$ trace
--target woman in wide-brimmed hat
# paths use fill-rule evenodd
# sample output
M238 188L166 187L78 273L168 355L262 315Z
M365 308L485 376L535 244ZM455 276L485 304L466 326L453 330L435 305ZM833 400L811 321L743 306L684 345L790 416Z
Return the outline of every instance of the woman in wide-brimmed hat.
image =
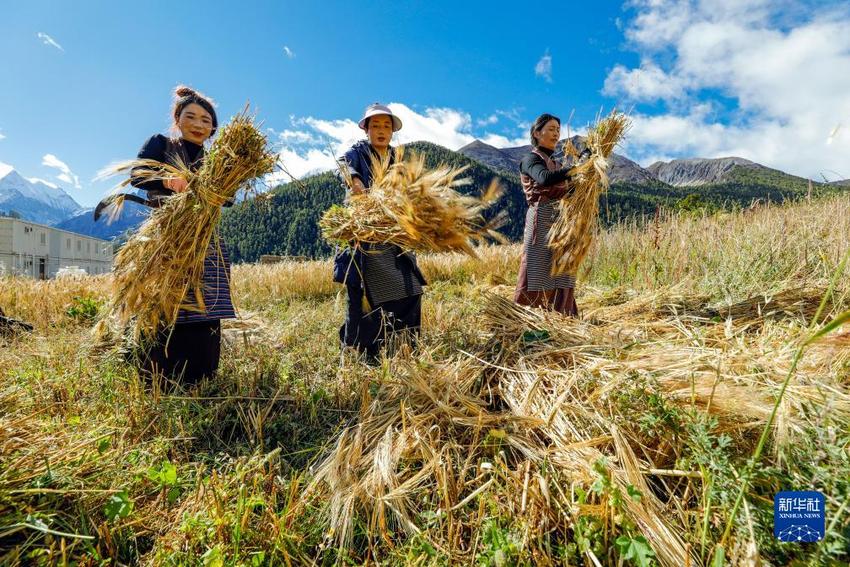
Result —
M528 206L525 223L522 256L517 287L515 293L515 302L525 305L546 308L574 316L579 314L574 294L575 274L551 276L552 252L548 245L549 230L555 219L557 201L570 195L573 189L570 183L571 167L563 167L553 155L560 139L560 119L550 114L541 114L531 127L530 134L532 149L521 161L520 170L521 182ZM585 160L589 153L586 149L578 159Z
M357 248L340 251L335 257L334 280L347 285L348 307L346 320L340 329L340 338L343 346L353 347L366 354L370 361L376 361L382 347L393 337L415 341L419 334L421 323L421 298L426 281L418 267L414 255L390 244L360 244ZM390 144L394 132L401 130L402 122L387 106L376 103L367 107L359 125L366 133L367 139L358 142L344 154L340 164L347 171L350 182L345 185L350 195L368 191L373 179L372 164L374 159L392 163L395 158L395 150Z

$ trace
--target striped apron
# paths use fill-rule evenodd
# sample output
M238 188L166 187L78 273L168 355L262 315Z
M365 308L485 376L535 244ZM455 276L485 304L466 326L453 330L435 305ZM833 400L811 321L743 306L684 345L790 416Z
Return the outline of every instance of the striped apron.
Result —
M373 305L379 305L390 301L402 299L423 293L421 283L412 270L399 270L397 255L402 252L397 246L388 244L373 244L364 255L364 273L367 295ZM416 263L415 257L409 251L408 256Z
M230 285L230 265L229 254L224 242L214 236L211 240L204 263L203 282L203 296L206 312L201 312L183 309L178 313L177 323L186 323L207 322L237 317L232 303ZM193 298L186 297L186 304L195 305Z

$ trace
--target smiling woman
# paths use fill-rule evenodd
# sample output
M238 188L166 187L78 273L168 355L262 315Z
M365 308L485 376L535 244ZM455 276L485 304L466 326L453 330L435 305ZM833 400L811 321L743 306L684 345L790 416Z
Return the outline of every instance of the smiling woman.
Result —
M147 376L161 374L168 378L192 385L204 377L210 377L217 371L220 355L220 320L235 317L230 288L230 264L227 250L217 237L210 242L203 268L203 308L195 308L199 303L196 298L188 297L183 301L187 308L180 311L172 329L164 327L153 337L149 337L141 355L141 370ZM180 86L175 91L175 98L172 110L174 137L157 134L148 139L138 154L139 160L151 160L176 166L184 165L194 172L200 168L205 158L204 144L215 132L219 124L212 101L202 94L188 87ZM155 208L162 206L170 196L187 191L188 181L180 177L159 180L144 176L144 169L134 168L131 173L131 184L146 192L148 197L143 203Z
M173 114L175 125L184 139L196 144L202 144L215 133L218 125L216 113L211 100L198 93L189 87L181 86L175 90L176 98L173 109Z

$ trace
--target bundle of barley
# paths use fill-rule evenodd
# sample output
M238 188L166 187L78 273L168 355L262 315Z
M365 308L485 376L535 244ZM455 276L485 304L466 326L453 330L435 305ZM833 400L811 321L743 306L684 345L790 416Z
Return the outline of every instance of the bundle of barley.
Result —
M609 475L621 490L640 490L643 497L629 501L623 511L649 540L665 565L684 565L690 557L674 522L667 520L665 506L652 495L628 438L607 422L609 397L599 394L606 385L579 371L606 363L599 351L611 349L575 320L522 307L491 296L483 317L502 349L485 346L476 354L440 363L423 360L397 360L392 380L384 383L374 398L368 397L357 421L345 429L314 471L314 480L305 492L303 503L323 501L328 536L341 548L349 548L354 527L359 524L367 537L393 545L400 532L421 537L456 560L475 558L476 545L469 546L470 534L479 533L485 506L491 515L508 514L527 529L527 546L545 551L547 538L564 539L581 514L606 509L602 503L577 503L573 487L593 484L600 461L610 456ZM567 351L576 355L552 364L556 351ZM430 521L423 511L439 509L437 517Z
M549 232L549 246L552 251L552 264L551 271L553 275L574 274L589 250L595 230L598 216L599 196L607 190L609 182L608 175L609 157L630 126L630 121L625 114L614 112L609 116L601 120L587 132L586 146L591 152L590 158L584 163L578 166L572 181L575 190L572 196L560 202L558 216Z
M202 278L205 258L209 253L218 253L220 245L216 229L221 216L221 206L234 198L238 190L249 187L256 179L273 172L277 157L268 147L266 138L254 124L252 117L244 110L220 131L199 170L193 173L184 163L176 166L148 160L129 161L114 167L113 173L131 173L134 179L155 180L182 177L189 182L187 191L168 198L160 208L154 209L149 218L119 251L114 260L114 280L108 317L120 327L132 324L132 337L136 340L173 325L181 309L204 311ZM129 184L127 179L119 188Z
M503 444L522 456L542 459L545 453L525 434L538 421L488 408L488 400L481 393L481 376L475 361L467 359L438 363L420 358L406 361L396 371L396 379L384 383L374 399L366 399L358 422L343 430L335 444L314 471L314 479L305 492L307 499L319 499L327 503L328 534L341 547L349 547L356 517L367 517L367 533L389 541L395 526L411 535L419 533L420 505L441 506L449 522L468 520L469 510L463 506L493 483L477 464L486 455L485 438L494 430Z
M436 252L461 251L475 257L473 242L482 242L488 237L503 242L505 238L496 231L506 218L502 213L487 221L483 213L497 201L502 193L495 179L480 197L459 194L456 188L470 183L469 179L459 177L467 169L443 166L430 170L425 167L424 156L412 152L406 159L399 148L396 161L392 164L377 159L373 159L373 183L367 193L352 196L347 206L335 206L327 210L320 222L324 237L331 243L346 245L365 243L380 244L394 244L406 250Z

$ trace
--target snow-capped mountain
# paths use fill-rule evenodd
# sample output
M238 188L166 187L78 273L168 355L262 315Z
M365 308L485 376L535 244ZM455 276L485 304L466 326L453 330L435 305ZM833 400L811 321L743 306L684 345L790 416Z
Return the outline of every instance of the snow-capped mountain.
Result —
M25 178L11 167L0 164L0 211L7 214L13 212L19 214L22 218L43 224L52 225L62 221L81 209L80 205L60 187L52 183L35 178Z
M105 216L98 221L93 220L93 208L81 209L72 216L57 224L56 228L108 240L119 236L125 232L137 228L148 216L151 210L147 207L127 200L124 204L121 215L110 223Z

